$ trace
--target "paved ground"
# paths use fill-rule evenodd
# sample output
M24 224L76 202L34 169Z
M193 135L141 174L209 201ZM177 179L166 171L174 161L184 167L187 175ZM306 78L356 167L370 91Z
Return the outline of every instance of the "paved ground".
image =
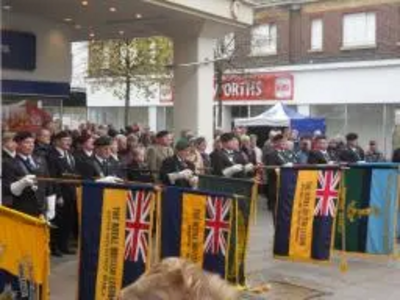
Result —
M271 217L264 211L260 209L257 224L253 226L251 234L247 268L250 285L257 286L261 284L268 284L271 290L261 295L244 295L245 299L295 300L317 299L330 300L400 300L400 261L369 261L358 259L349 260L349 271L344 274L339 271L338 264L338 259L330 266L321 266L306 264L277 261L272 258L272 226ZM70 258L53 260L52 264L51 285L51 300L74 300L76 295L77 265L77 258L69 257Z

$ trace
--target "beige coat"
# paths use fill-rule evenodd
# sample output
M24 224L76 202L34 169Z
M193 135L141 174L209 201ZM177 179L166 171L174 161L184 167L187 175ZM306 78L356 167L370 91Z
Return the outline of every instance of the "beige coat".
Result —
M155 145L149 147L146 154L146 158L147 160L148 166L152 172L159 171L161 167L162 163L165 159L174 155L174 152L172 148L159 145ZM156 177L158 177L158 174L155 174Z

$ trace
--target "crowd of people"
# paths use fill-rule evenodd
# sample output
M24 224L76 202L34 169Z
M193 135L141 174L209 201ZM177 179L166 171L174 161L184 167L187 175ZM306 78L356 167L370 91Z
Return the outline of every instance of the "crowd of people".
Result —
M258 173L266 184L265 190L269 208L273 210L275 206L277 174L273 168L264 168L264 166L289 166L295 164L319 164L352 163L361 161L378 162L386 160L374 141L369 142L369 148L364 151L357 143L358 135L350 132L344 141L337 139L329 140L324 136L317 132L312 136L302 136L299 140L291 130L271 130L267 141L260 147L257 136L248 134L246 128L236 128L231 132L216 131L214 141L208 141L203 137L197 137L189 130L183 131L179 137L174 137L171 132L165 130L154 133L137 125L127 127L123 130L117 130L111 126L97 125L89 123L82 124L78 130L69 130L57 131L52 122L48 122L36 132L2 132L2 204L36 217L43 216L51 226L51 247L52 255L57 256L76 253L70 241L77 237L78 223L76 204L76 180L90 180L109 183L119 183L127 181L173 185L188 188L196 188L199 174L237 178L252 178ZM208 151L208 142L213 142L212 151Z

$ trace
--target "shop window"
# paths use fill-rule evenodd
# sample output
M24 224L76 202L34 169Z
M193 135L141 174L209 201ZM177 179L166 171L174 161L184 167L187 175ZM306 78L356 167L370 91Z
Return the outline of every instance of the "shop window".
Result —
M272 55L277 53L277 25L273 23L267 23L269 24L264 24L254 27L251 32L251 55L253 56Z
M348 14L343 17L343 48L362 47L372 47L376 45L376 14L373 12L368 12L366 13Z
M237 118L247 118L248 116L248 111L249 107L247 106L232 106L231 111L231 113L232 119Z
M223 38L217 42L216 55L218 57L229 57L233 55L235 51L235 35L234 33L230 33L226 35Z

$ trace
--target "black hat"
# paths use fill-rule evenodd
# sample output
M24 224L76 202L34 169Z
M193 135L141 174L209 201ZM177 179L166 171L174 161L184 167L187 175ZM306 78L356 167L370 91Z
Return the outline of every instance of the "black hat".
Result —
M277 142L283 140L284 136L282 134L279 134L275 135L272 139L273 142Z
M34 138L34 136L31 132L27 131L22 131L20 132L19 132L15 135L14 140L17 143L21 142L28 138Z
M110 146L112 143L112 139L108 136L103 136L99 137L94 143L94 146L99 147L106 146Z
M62 140L60 139L71 137L69 133L66 131L61 131L54 136L54 140Z
M156 135L156 137L157 139L162 138L170 134L169 131L165 130L161 131L159 131Z
M175 149L178 151L182 151L188 149L190 146L189 141L188 143L187 139L180 139L180 141L179 139L175 145Z
M220 136L220 141L224 143L228 142L234 139L235 137L236 136L232 133L225 133Z
M349 141L354 141L358 139L358 135L355 133L350 133L346 135L346 140Z
M76 141L77 141L77 143L81 145L85 143L91 138L92 138L92 135L86 133L78 137Z

